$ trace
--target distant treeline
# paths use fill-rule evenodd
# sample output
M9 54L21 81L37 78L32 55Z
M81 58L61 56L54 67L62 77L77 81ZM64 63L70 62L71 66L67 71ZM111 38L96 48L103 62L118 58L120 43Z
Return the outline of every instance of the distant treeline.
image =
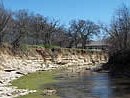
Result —
M19 48L21 44L38 45L44 45L53 46L51 45L62 47L69 47L69 48L73 47L77 48L79 44L84 49L86 44L89 43L94 35L102 36L105 35L103 41L107 42L109 44L111 52L112 51L116 51L128 48L130 47L130 9L129 9L124 5L117 9L114 14L110 23L110 25L101 24L97 24L92 21L79 19L80 20L72 20L69 22L69 26L65 27L64 24L60 24L60 21L54 19L50 19L39 14L35 14L30 12L27 10L21 10L13 12L4 8L4 6L0 5L0 45L2 45L2 43L9 43L14 48Z
M59 21L54 19L50 19L39 14L37 14L31 13L26 10L21 10L14 12L7 10L2 6L0 6L0 45L5 42L10 44L14 47L12 48L19 48L21 44L41 45L46 45L50 46L53 45L63 47L77 47L79 43L82 44L82 48L85 48L85 44L90 41L92 36L100 32L99 26L93 22L88 20L71 20L70 23L69 27L67 28L66 29L64 25L61 25Z

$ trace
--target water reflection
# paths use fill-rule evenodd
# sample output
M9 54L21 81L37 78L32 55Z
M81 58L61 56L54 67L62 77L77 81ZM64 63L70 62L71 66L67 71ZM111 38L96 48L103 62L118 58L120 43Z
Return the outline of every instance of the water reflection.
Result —
M91 89L90 87L91 94L97 96L95 97L104 98L109 98L109 97L112 93L112 91L110 87L110 83L109 78L107 74L97 74L99 75L95 75L91 78L89 78L91 79L87 81L91 81Z
M120 78L114 77L114 78L110 76L106 73L97 73L86 71L85 72L79 73L73 73L75 74L69 73L60 75L60 76L56 78L62 81L56 84L53 84L53 87L57 88L58 92L58 95L62 98L130 98L130 79L128 78Z

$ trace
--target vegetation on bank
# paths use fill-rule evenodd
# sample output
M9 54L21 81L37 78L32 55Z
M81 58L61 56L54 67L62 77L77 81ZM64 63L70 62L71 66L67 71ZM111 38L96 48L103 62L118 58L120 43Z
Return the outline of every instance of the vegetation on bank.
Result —
M128 49L124 50L118 51L112 54L109 58L108 63L107 63L102 67L106 70L108 70L113 73L120 73L125 74L125 73L130 75L130 50Z
M47 84L49 84L54 83L59 81L55 80L55 72L50 71L46 71L44 72L37 72L26 75L22 77L21 77L17 80L12 81L12 85L15 86L16 86L20 89L24 89L37 90L37 92L35 93L30 94L23 96L17 97L20 98L59 98L59 97L55 95L49 96L43 96L43 91Z
M124 5L121 6L121 7L117 9L113 17L110 26L109 24L109 29L108 27L104 27L104 29L107 33L109 35L106 40L109 44L109 60L107 64L106 63L104 67L112 72L118 73L119 71L119 73L122 72L120 73L130 72L130 9ZM109 66L106 66L107 65Z

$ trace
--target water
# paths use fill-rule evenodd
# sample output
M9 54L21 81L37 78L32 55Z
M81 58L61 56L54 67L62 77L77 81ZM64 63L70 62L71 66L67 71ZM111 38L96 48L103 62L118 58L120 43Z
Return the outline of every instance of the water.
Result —
M57 95L61 97L59 98L130 98L130 79L125 77L124 78L120 77L115 77L111 76L106 73L98 73L87 71L82 71L84 72L74 73L61 73L55 78L61 81L57 83L50 86L51 87L55 88L57 91Z

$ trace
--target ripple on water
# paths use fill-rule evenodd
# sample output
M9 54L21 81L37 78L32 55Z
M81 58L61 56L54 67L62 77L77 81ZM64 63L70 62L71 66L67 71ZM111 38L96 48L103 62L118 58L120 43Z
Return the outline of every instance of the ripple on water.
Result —
M130 98L130 79L126 78L113 78L106 73L98 73L86 71L87 72L79 73L70 73L66 74L65 72L63 75L63 73L55 78L61 81L59 82L51 85L58 90L58 95L62 98Z

